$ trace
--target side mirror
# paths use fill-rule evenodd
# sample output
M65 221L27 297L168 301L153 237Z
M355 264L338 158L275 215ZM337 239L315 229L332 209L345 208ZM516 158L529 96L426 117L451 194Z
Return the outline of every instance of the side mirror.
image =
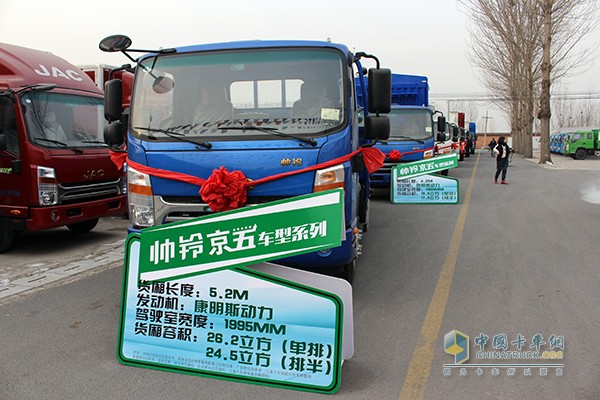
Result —
M99 47L101 51L108 52L117 52L126 50L132 45L132 41L129 37L125 35L121 35L117 34L118 35L112 35L105 38L99 43Z
M161 75L156 77L153 83L152 88L155 93L160 94L164 94L169 92L173 89L174 85L174 80L170 77L166 75Z
M442 142L446 140L446 133L444 132L440 132L438 131L437 135L437 139L435 140Z
M371 68L368 72L368 109L369 113L376 113L374 114L383 113L389 113L391 109L391 70L382 68L377 69Z
M121 116L122 106L122 84L121 80L117 79L106 81L105 85L104 106L104 111L105 119L110 122L119 120Z
M390 122L388 116L378 116L370 115L365 118L364 128L365 126L365 135L367 139L374 140L388 140L390 133Z
M446 122L446 120L444 116L438 116L437 121L438 132L445 132Z
M115 121L105 126L104 131L104 139L105 143L112 147L120 147L123 145L125 138L125 132L124 125L119 121Z

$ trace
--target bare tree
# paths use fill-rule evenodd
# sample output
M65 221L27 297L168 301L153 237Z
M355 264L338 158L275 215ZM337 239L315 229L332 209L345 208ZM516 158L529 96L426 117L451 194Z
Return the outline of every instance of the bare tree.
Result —
M568 97L564 90L560 91L554 90L552 98L552 126L555 130L564 131L564 128L583 127L591 128L600 126L600 100L591 91L586 95L581 95L577 97Z
M552 82L576 71L577 67L584 67L590 63L588 57L595 49L589 47L577 50L576 46L594 29L597 23L595 16L597 4L595 0L537 0L543 19L544 32L542 44L543 53L542 70L542 82L538 117L541 123L540 160L541 164L551 161L549 140L551 111L550 102L550 91Z
M514 149L528 157L532 157L532 133L536 114L540 118L542 148L540 163L549 161L550 86L553 81L565 76L586 63L580 54L589 53L590 49L575 52L575 46L594 28L596 21L594 17L597 0L456 0L470 18L471 48L470 61L481 70L483 82L493 94L501 98L499 105L510 117Z
M493 94L501 99L497 105L510 116L513 146L517 152L524 154L528 157L532 157L532 140L531 142L534 103L536 84L540 77L538 68L540 55L539 46L540 26L539 14L535 12L536 0L458 0L470 18L471 48L470 60L481 70L483 82Z

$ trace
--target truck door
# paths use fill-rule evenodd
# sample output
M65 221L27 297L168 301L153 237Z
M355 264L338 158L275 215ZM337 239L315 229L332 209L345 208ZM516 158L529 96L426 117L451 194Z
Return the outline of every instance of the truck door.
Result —
M27 174L19 170L25 167L20 165L21 150L20 148L16 115L14 104L10 98L6 97L0 97L0 134L2 138L3 147L0 151L0 205L1 215L15 217L15 212L11 213L10 211L22 207L22 217L26 217L26 201L27 195L26 190L27 184L24 178Z

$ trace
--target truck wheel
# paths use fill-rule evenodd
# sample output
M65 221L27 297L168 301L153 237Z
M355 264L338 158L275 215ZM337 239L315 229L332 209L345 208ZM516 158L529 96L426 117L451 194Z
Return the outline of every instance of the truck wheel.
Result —
M449 170L450 169L445 169L447 170L443 170L439 173L443 176L448 176Z
M586 150L582 149L578 149L575 154L575 158L579 160L583 160L587 157L587 153Z
M98 218L90 220L89 220L77 223L67 225L68 229L75 233L81 234L86 233L92 230L97 224L99 220Z
M459 155L459 161L463 161L464 159L464 154L462 153L460 154Z
M4 221L0 218L0 253L6 251L12 244L14 237L14 231L10 229Z
M360 190L359 197L358 212L359 222L362 223L362 229L364 233L368 230L369 214L369 200L367 196L364 188Z
M349 263L345 265L344 265L341 277L342 278L350 283L352 283L354 279L355 275L355 273L356 259L354 259Z

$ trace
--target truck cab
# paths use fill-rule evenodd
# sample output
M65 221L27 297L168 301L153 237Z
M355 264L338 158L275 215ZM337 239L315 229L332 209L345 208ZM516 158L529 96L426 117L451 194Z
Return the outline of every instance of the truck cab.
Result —
M111 161L109 151L101 136L105 125L102 91L78 68L50 53L7 44L0 44L0 251L6 251L12 243L15 232L41 230L65 226L77 233L84 233L94 228L100 217L127 213L124 176Z
M338 162L333 161L355 152L374 135L383 138L386 134L386 118L377 114L389 111L375 106L366 133L359 133L356 99L352 78L354 74L353 65L362 73L361 65L345 46L326 42L300 41L247 41L186 46L144 55L138 59L129 118L126 125L121 125L122 115L109 112L111 123L105 136L112 147L126 145L128 167L130 232L138 232L143 228L216 213L198 193L198 185L174 178L183 175L206 179L216 170L238 171L251 181L275 178L251 188L247 193L246 205L251 205L336 188L345 190L345 239L340 247L276 261L284 265L323 272L344 272L350 275L360 251L361 224L365 223L368 194L365 167L360 157ZM108 82L106 94L106 109L117 109L119 87L112 91ZM131 41L113 38L103 41L108 51L118 51L111 44ZM167 177L156 172L167 171Z
M468 124L469 136L469 141L467 145L469 153L471 154L475 154L475 150L477 141L477 136L476 123L474 122L469 122Z
M595 155L600 150L599 141L599 129L593 129L591 130L582 130L566 135L564 142L564 154L569 155L574 159L583 160L589 155Z
M436 155L444 155L456 153L457 151L456 139L453 136L453 131L452 127L449 123L444 120L441 130L439 122L434 119L433 123L434 131L439 133L435 144L434 153Z
M463 161L465 157L469 157L470 156L470 152L468 151L469 131L464 128L459 128L460 135L459 138L459 161Z
M371 187L376 188L390 188L391 169L399 163L412 162L433 157L436 138L436 131L433 124L433 111L429 106L429 87L427 77L414 75L392 74L391 100L392 104L389 115L390 123L390 134L388 139L379 141L376 145L386 156L383 167L371 175ZM359 100L362 96L362 92L358 89Z

